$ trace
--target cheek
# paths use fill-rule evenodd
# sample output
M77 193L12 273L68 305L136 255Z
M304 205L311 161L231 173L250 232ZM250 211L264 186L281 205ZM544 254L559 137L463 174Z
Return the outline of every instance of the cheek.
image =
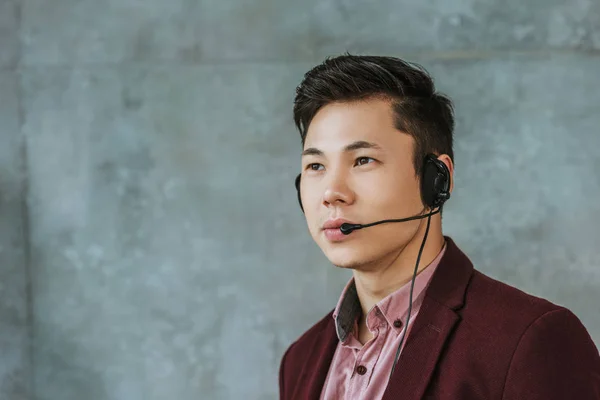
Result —
M305 190L301 192L301 197L303 206L307 217L314 216L317 209L320 203L320 198L317 193L313 190Z
M380 182L371 181L364 192L370 203L379 207L387 209L402 209L406 208L413 209L415 205L421 203L420 191L417 182L408 179L402 180L384 180Z
M304 211L304 215L308 225L310 231L313 232L318 229L318 228L322 222L320 219L321 217L319 214L320 202L320 198L319 198L313 194L307 193L305 197L303 194L302 200Z

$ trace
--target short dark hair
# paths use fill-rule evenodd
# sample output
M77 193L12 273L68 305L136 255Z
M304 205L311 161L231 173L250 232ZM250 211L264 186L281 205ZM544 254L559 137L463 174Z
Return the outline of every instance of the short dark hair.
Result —
M295 124L300 133L304 147L308 126L320 108L330 103L362 100L374 98L390 99L394 111L396 128L412 136L415 141L414 155L413 159L416 175L421 176L424 156L430 152L438 155L447 154L454 162L453 147L454 113L452 101L443 94L436 92L433 80L427 71L420 65L392 57L351 55L346 54L333 58L329 58L306 73L296 92L293 111Z

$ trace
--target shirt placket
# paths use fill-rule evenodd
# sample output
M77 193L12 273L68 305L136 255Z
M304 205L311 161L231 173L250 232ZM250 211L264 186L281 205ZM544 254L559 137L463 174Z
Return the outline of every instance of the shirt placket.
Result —
M347 399L360 399L364 398L364 394L368 390L368 386L381 351L385 337L382 333L382 329L385 322L380 311L378 309L369 314L369 325L374 328L374 338L369 342L356 351L356 355L351 376L351 381L350 388Z

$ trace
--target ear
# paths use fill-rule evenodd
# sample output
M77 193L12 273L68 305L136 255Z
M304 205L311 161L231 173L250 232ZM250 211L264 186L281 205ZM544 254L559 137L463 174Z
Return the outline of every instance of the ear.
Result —
M452 160L447 154L443 154L439 156L438 155L438 160L439 160L445 164L448 169L450 176L450 183L449 192L452 193L454 185L454 168Z

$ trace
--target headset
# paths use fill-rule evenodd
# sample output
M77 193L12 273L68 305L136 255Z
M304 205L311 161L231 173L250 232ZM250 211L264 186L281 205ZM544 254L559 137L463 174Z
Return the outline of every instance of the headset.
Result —
M423 214L401 219L391 219L383 220L367 224L354 224L344 223L340 228L341 232L346 235L355 230L387 222L402 222L419 219L428 218L426 230L418 255L412 279L411 285L408 315L401 340L396 352L393 365L389 376L388 383L391 378L395 369L404 340L407 328L410 322L410 317L412 306L412 297L415 279L423 249L427 238L430 226L431 216L442 211L444 203L450 198L450 190L451 182L450 173L448 167L431 152L424 157L420 186L421 198L424 206L430 209L430 212ZM297 192L298 201L302 211L304 213L300 192L301 174L298 175L295 180L295 185Z
M430 209L441 208L446 201L450 198L450 174L446 165L433 154L430 153L425 156L421 179L421 196L423 204ZM304 213L301 197L300 189L301 179L301 173L295 178L295 185L297 192L298 201L302 211ZM393 220L395 223L399 220Z

